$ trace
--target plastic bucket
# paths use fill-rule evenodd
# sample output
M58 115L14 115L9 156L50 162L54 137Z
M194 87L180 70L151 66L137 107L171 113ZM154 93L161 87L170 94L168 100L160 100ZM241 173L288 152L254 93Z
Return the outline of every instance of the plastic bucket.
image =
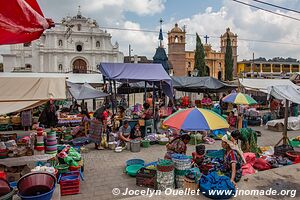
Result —
M131 148L131 152L140 152L140 146L141 142L137 140L132 140L130 143Z
M147 148L150 146L150 141L146 140L142 140L142 147Z

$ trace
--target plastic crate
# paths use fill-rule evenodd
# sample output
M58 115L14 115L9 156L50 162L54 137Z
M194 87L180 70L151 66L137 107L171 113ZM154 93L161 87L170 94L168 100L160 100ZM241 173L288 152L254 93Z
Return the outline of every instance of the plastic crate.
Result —
M62 174L62 175L59 182L60 184L61 192L61 196L68 195L72 195L80 193L80 175L79 171L73 171L75 172L70 172Z
M145 168L143 168L139 170L136 176L136 185L138 186L151 188L155 189L157 188L156 175L156 170L149 169Z

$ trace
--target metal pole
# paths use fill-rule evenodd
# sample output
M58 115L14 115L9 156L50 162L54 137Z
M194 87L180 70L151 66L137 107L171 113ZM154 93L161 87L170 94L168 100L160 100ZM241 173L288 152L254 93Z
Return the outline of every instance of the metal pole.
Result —
M116 82L114 79L113 84L114 90L115 96L114 94L115 97L114 102L117 102L117 95L116 86ZM115 108L116 110L115 110L117 114L117 105Z
M288 139L287 135L287 131L288 117L289 99L288 101L286 98L285 105L286 103L285 108L285 114L284 125L283 140L283 144L287 145L288 141L286 140Z
M146 99L147 97L146 96L147 90L146 86L147 88L147 82L145 80L144 89L144 103L146 103Z
M110 97L109 97L111 100L112 106L112 110L113 116L115 114L115 110L114 107L115 109L115 104L113 100L113 95L112 86L112 82L113 81L109 80L109 84L110 86L109 91L110 89L109 94L110 92Z

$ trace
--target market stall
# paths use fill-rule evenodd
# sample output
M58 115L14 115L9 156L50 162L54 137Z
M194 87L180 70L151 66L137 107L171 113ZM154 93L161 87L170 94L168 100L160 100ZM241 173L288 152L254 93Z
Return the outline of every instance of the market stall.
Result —
M237 88L238 87L234 85L230 85L212 77L179 77L173 76L172 79L174 89L178 90L179 91L190 92L201 93L199 92L206 93L216 93L230 91Z
M152 84L153 90L157 87L157 88L161 88L164 93L173 101L173 87L172 80L166 72L161 64L148 64L126 63L100 63L99 69L103 75L104 81L114 82L115 93L116 95L116 81L123 83L134 83L142 81ZM154 122L150 119L148 125L153 126ZM155 109L153 105L152 110L153 116L155 116ZM144 102L146 102L146 93L144 97ZM152 102L155 102L153 94L152 98ZM145 83L145 93L147 88ZM147 122L145 122L145 127L147 126ZM113 110L114 112L114 107Z

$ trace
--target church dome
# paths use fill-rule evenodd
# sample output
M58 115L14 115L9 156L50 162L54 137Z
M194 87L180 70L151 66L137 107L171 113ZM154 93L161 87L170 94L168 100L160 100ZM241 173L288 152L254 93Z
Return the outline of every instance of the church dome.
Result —
M183 32L181 28L179 28L177 23L176 22L175 27L170 31L173 32Z
M230 28L227 28L226 31L222 36L223 37L227 37L227 33L228 33L230 38L231 37L237 36L232 32L231 33Z

